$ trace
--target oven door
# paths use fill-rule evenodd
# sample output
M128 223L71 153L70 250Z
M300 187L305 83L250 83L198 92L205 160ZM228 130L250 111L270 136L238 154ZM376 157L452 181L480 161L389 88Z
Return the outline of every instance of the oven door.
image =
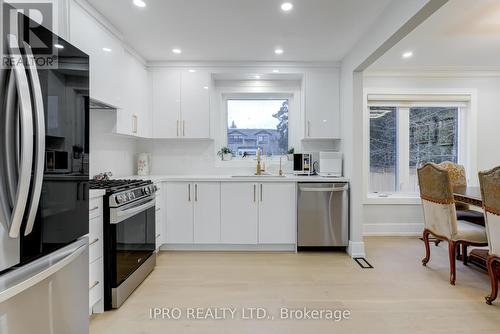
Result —
M111 235L112 241L111 258L112 260L111 287L116 288L123 282L155 252L155 198L144 201L136 202L124 207L111 209Z

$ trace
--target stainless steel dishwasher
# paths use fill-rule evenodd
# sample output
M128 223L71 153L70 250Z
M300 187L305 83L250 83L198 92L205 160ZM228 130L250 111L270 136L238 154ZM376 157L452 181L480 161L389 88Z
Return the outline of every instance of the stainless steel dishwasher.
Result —
M299 183L298 188L298 250L304 250L311 247L318 248L323 248L344 247L348 246L349 218L349 187L348 183Z

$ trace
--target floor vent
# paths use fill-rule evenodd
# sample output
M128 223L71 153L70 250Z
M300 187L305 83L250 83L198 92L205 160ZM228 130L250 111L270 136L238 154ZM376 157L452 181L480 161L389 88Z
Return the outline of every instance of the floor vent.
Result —
M364 258L354 258L354 259L361 268L366 269L373 269L374 267Z

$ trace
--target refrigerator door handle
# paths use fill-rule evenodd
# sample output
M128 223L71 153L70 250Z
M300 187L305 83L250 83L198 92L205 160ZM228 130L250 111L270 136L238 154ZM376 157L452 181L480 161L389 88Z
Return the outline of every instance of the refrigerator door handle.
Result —
M0 304L37 284L47 278L54 275L82 255L88 248L88 238L84 238L77 241L74 246L57 251L53 256L52 254L50 260L43 259L31 263L12 272L5 275L5 282L0 281L3 285L7 285L8 287L0 292ZM42 267L45 262L54 263L42 270L37 271L37 267ZM19 283L8 286L8 281L19 281ZM27 278L25 279L21 279L24 274ZM11 273L12 278L8 277ZM35 274L31 272L35 270ZM15 273L19 271L19 274Z
M1 171L4 178L0 184L0 197L1 213L0 222L8 232L10 228L12 208L15 201L15 190L17 187L17 172L18 168L17 163L16 151L18 151L18 141L14 138L18 138L17 128L17 100L14 74L10 71L6 82L4 95L5 97L5 112L2 118L2 123L3 140L1 149L4 159L0 162L2 170Z
M19 49L17 38L13 35L8 35L10 55L14 62L14 71L20 109L21 141L21 150L17 189L13 209L9 231L10 238L18 238L20 233L21 226L27 203L30 189L30 185L33 154L33 130L32 107L31 102L30 89L24 65L24 61L20 53L14 50Z
M31 197L31 202L29 208L26 228L24 234L28 235L32 232L40 199L43 181L45 142L45 132L44 105L42 91L37 69L35 63L34 57L30 45L24 42L24 46L29 65L29 71L31 79L31 84L34 94L34 120L36 136L36 147L34 155L34 169L33 185Z

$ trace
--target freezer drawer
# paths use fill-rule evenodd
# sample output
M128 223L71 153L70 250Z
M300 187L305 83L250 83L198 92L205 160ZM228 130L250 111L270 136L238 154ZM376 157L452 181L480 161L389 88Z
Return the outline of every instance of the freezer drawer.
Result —
M298 190L298 247L346 247L348 244L348 233L349 227L348 223L349 187L347 183L299 183Z
M40 334L88 334L89 327L88 308L89 295L88 290L88 238L83 238L47 256L0 276L0 333L17 334L35 333Z

